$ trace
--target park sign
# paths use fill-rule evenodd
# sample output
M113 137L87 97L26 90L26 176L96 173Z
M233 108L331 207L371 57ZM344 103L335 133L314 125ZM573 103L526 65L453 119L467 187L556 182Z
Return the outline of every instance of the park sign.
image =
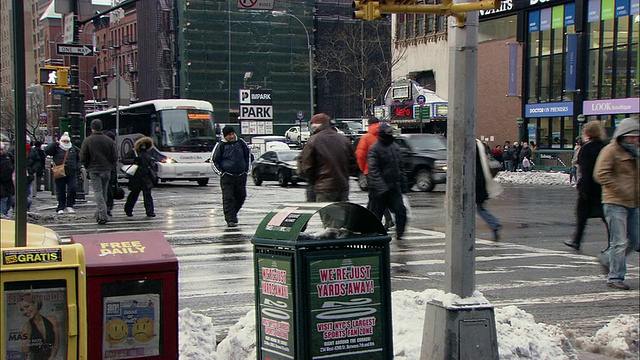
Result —
M241 133L244 135L273 135L273 118L272 89L239 89L239 113L238 118L241 124Z
M239 114L239 119L244 120L273 120L272 89L240 89L239 96L240 109Z

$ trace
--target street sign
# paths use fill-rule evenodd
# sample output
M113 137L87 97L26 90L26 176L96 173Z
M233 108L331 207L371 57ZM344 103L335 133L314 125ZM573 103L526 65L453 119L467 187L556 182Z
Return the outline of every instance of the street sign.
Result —
M74 32L74 13L72 12L67 14L64 17L64 34L63 41L65 44L69 44L73 42Z
M241 105L240 110L239 119L246 120L273 120L273 107L270 105Z
M238 9L253 10L273 10L274 6L274 0L237 0L237 5Z
M58 55L82 56L93 56L94 54L93 50L92 45L80 44L68 44L56 43L56 51Z
M416 102L417 104L422 106L423 105L426 103L426 97L423 95L419 95L418 97L417 95Z
M302 111L297 112L297 116L296 114L298 120L302 120L304 117L304 115Z
M240 89L239 94L239 100L240 104L265 105L272 105L272 89Z
M431 117L431 105L424 105L422 106L416 105L414 109L414 113L416 114L416 118L421 119L430 119Z

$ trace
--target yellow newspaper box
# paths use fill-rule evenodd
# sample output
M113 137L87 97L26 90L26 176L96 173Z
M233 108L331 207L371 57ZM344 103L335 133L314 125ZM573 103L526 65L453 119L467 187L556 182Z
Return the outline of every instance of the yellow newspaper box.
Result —
M82 245L66 245L51 247L18 247L2 248L0 270L0 360L55 359L87 359L86 278L84 251Z

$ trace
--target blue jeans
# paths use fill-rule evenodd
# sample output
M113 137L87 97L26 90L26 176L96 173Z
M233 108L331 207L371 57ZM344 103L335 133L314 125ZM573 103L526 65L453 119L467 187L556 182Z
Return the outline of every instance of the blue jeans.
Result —
M33 181L27 184L27 193L26 208L29 213L30 209L30 208L32 204L32 187Z
M0 214L7 216L8 214L8 212L11 206L11 196L7 196L7 197L0 198Z
M513 166L513 160L505 160L505 170L509 172L510 172L514 171Z
M476 203L476 207L478 214L489 226L492 230L496 230L500 228L501 226L499 220L494 216L485 208L484 203Z
M624 281L626 273L626 254L639 248L639 232L638 228L640 225L639 219L640 213L640 208L628 208L620 205L610 204L603 204L604 215L609 229L609 269L608 282Z
M97 208L95 217L98 222L108 221L106 199L109 189L109 185L111 174L111 170L95 172L90 172L91 184Z
M77 188L77 177L75 173L73 173L59 179L55 179L56 192L57 202L58 202L57 206L56 211L63 210L67 207L72 207L75 205L75 201Z

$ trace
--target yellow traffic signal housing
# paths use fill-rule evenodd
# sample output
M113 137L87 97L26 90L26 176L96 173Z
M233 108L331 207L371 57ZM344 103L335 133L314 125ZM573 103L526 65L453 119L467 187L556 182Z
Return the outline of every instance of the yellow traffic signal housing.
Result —
M58 68L57 72L58 78L58 84L57 82L58 87L68 87L68 77L69 69L67 68Z
M55 67L41 67L43 68L39 68L39 84L47 86L56 86L58 82L58 77L57 68Z
M60 89L69 89L69 67L56 67L49 66L45 67L39 68L39 85L49 86Z
M466 18L466 12L499 8L501 4L501 0L483 0L466 3L453 4L452 0L444 0L439 4L429 4L419 3L415 0L382 0L378 1L362 0L357 0L353 2L353 8L358 10L354 11L352 18L366 20L376 20L382 18L382 14L401 13L430 13L446 15L455 17L459 26L464 26Z
M353 16L354 19L371 20L377 20L382 18L382 15L380 11L380 3L377 1L357 0L352 2L352 7L359 10L354 11Z

